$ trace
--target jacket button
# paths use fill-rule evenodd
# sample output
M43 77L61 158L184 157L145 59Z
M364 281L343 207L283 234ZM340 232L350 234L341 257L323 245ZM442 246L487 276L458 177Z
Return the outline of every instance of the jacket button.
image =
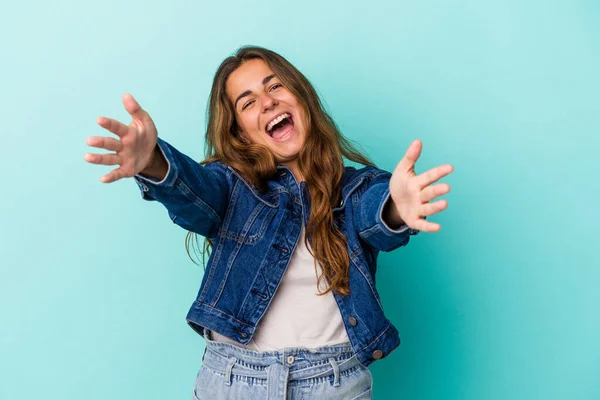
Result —
M356 326L357 324L357 319L351 316L348 318L348 322L349 322L351 326Z
M280 246L276 244L274 244L271 246L275 248L284 254L286 254L290 251L288 249Z
M382 358L383 354L384 353L380 350L375 350L372 355L374 359L377 359L375 360Z
M141 190L144 192L148 192L149 189L148 188L146 185L138 181L136 181L136 182Z

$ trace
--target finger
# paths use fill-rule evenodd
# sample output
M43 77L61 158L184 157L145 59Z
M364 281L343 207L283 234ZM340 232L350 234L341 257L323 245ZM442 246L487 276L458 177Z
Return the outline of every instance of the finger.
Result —
M414 223L414 229L424 232L436 232L440 230L441 229L441 225L427 221L423 219L420 219Z
M401 161L399 163L396 169L400 169L403 171L409 171L413 170L416 162L420 156L422 148L422 141L418 140L413 141L409 147Z
M117 168L100 178L103 183L109 183L114 182L127 176L121 168Z
M140 105L131 94L127 93L123 95L122 100L126 110L134 119L143 120L145 113L143 109L142 109Z
M430 185L445 176L446 176L452 172L454 168L450 163L445 165L439 166L429 170L419 175L415 178L418 186L421 188L423 188Z
M446 194L450 192L450 186L444 183L444 184L431 185L422 190L420 194L420 199L423 204L430 201L436 197Z
M87 138L86 143L90 146L104 149L117 152L123 150L123 143L119 140L113 138L107 137L101 137L93 136Z
M128 131L128 127L120 122L116 120L110 118L104 117L98 117L96 121L100 126L106 129L120 137L123 137Z
M121 159L118 155L114 154L98 154L86 153L84 157L85 161L93 164L106 165L116 165L121 164Z
M444 199L445 200L440 200L432 203L428 203L424 204L420 207L419 215L422 216L430 216L440 212L441 211L447 208L448 204L448 201Z

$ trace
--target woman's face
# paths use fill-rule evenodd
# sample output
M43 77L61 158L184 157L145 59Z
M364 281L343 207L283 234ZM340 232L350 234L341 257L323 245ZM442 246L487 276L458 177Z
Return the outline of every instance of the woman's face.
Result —
M297 171L297 158L306 138L307 133L305 113L297 98L285 87L271 69L266 62L260 59L253 59L245 62L230 75L226 83L226 91L227 95L234 106L237 124L242 129L242 136L252 143L265 145L270 149L280 164L290 167L293 171Z

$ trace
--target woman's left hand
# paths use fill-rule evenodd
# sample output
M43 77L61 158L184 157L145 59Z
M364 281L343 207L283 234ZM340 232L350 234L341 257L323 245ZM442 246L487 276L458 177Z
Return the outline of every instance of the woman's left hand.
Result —
M391 197L396 212L390 210L410 228L425 232L436 232L442 228L439 224L427 221L423 217L435 214L447 208L448 204L447 200L439 200L432 203L430 201L450 191L450 186L446 183L433 185L432 184L452 172L454 168L450 163L436 167L419 175L415 174L414 167L420 155L423 143L419 140L415 140L409 147L405 155L395 168L389 183Z

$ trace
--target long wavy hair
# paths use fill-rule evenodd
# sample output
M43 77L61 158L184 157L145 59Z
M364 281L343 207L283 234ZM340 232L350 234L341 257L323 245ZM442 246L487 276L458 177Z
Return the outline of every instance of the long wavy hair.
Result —
M229 165L251 184L260 190L266 189L266 182L276 174L277 161L272 153L266 146L250 143L240 136L240 130L236 122L234 106L226 94L226 82L231 73L248 60L262 59L276 75L284 86L294 94L303 108L306 116L307 136L298 158L298 168L303 176L310 195L311 211L305 231L305 242L315 261L315 270L317 277L317 288L321 288L322 279L326 280L327 288L321 295L333 291L345 295L349 294L349 260L346 237L335 224L332 211L341 201L341 181L344 171L344 158L363 165L374 165L369 158L359 152L350 141L341 134L335 123L325 110L316 91L307 78L282 56L263 47L245 46L221 63L214 78L207 109L207 126L205 142L205 159L201 164L222 161ZM186 251L190 257L190 244L195 237L196 248L200 248L197 234L188 231L186 238ZM213 248L213 242L207 238L202 258ZM317 261L323 270L318 274Z

